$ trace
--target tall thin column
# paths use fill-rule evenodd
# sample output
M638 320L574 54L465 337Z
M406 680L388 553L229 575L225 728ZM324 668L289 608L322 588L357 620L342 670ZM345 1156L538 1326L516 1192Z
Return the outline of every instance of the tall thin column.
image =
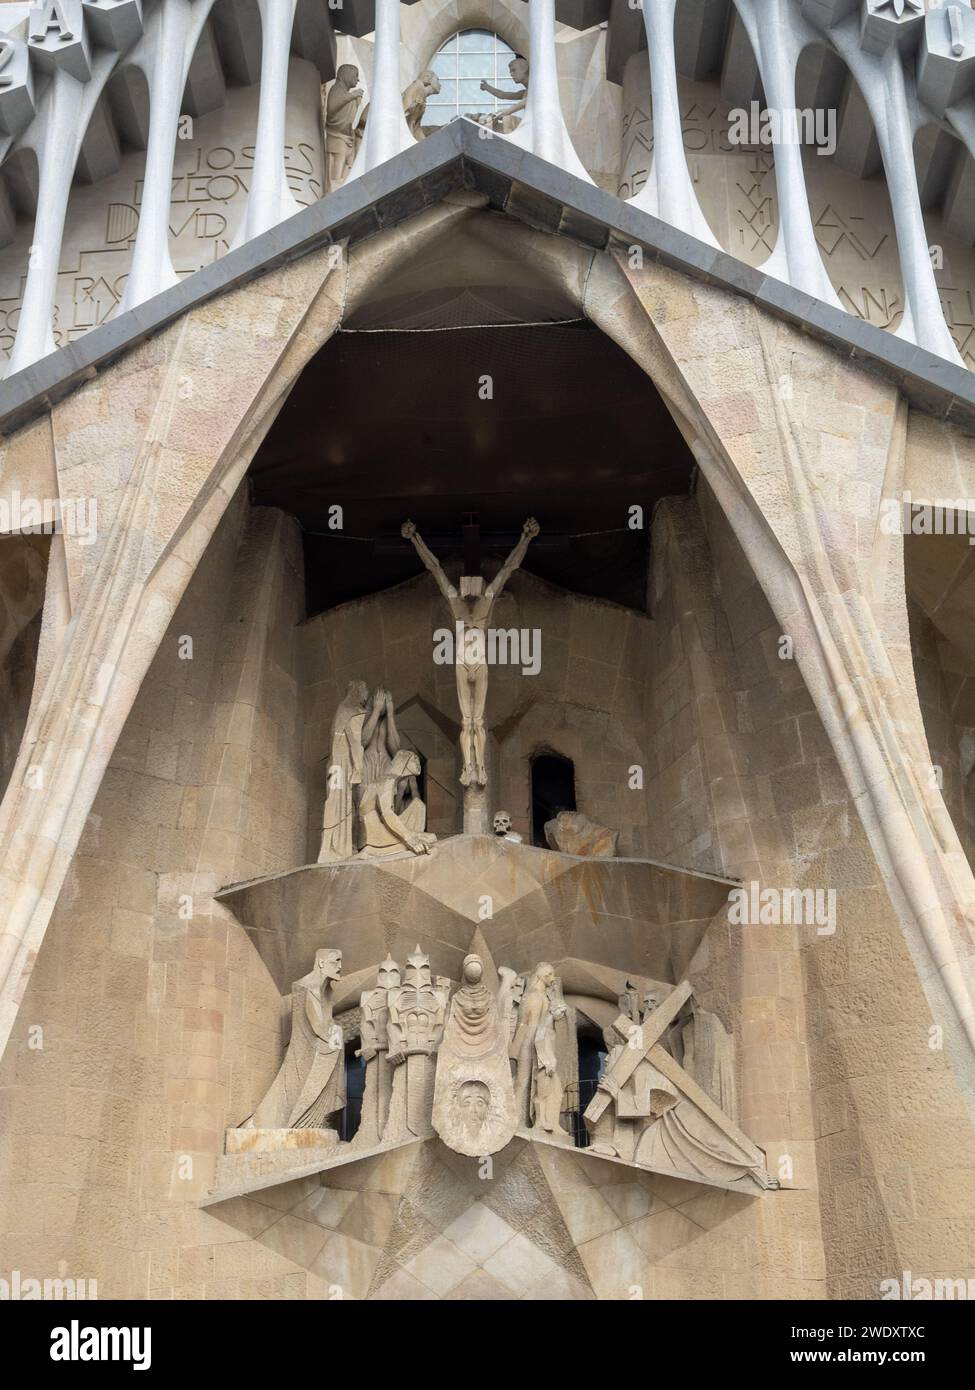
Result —
M797 30L797 13L787 0L733 0L747 29L760 71L767 108L778 116L779 138L773 145L780 231L775 250L761 269L789 284L836 307L842 307L829 278L815 238L804 175L802 151L790 113L795 114L795 80L797 60L803 44L801 31Z
M234 241L234 246L242 244L298 212L299 206L288 185L284 153L286 130L286 116L291 39L297 0L258 0L262 23L262 61L258 121L251 185L245 213Z
M115 54L104 50L93 56L80 0L66 0L60 5L35 5L28 18L28 62L51 74L41 102L35 129L25 132L21 148L33 150L38 163L38 193L35 220L17 334L7 370L9 376L57 349L53 333L53 317L68 202L77 161L94 107L115 62ZM29 74L24 80L29 89Z
M643 13L649 54L653 132L653 153L650 175L641 191L629 201L635 206L660 218L669 224L713 246L718 244L700 207L690 176L684 149L674 41L676 0L643 0Z
M400 74L400 0L376 0L376 20L373 74L365 133L349 177L355 178L392 158L415 143L407 126L403 110Z
M840 29L832 37L859 87L873 122L881 152L897 240L906 310L896 333L923 348L962 365L962 360L945 319L930 254L917 180L913 146L915 127L912 113L916 104L915 92L909 90L900 48L891 43L880 56L864 52L852 33Z
M530 74L525 118L515 132L507 138L545 160L588 182L593 182L577 155L568 133L562 113L559 92L555 40L555 0L529 0L529 51Z
M215 0L163 0L148 21L146 33L137 52L149 86L150 122L140 218L122 308L126 311L179 282L169 249L169 226L175 152L184 87L198 39Z
M39 178L36 216L16 339L7 370L9 376L57 349L53 332L53 315L66 212L80 145L79 130L83 133L86 122L86 85L64 71L58 71L52 77L43 113L43 134L36 152Z

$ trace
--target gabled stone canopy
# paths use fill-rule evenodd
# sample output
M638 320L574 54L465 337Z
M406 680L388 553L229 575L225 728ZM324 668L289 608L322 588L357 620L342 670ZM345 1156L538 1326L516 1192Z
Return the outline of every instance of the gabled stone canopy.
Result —
M470 123L459 122L251 244L246 253L273 252L263 267L287 262L257 282L268 309L251 346L249 376L242 376L236 347L219 357L208 335L233 334L233 296L215 297L223 287L249 298L257 267L234 262L235 253L156 301L160 323L181 314L170 330L124 356L113 375L88 370L113 347L105 335L122 334L123 318L37 366L51 375L84 352L92 360L82 373L60 378L60 391L89 381L52 410L53 430L19 430L8 446L3 474L17 486L20 468L46 468L53 448L64 487L99 491L88 442L92 409L112 413L120 381L130 375L149 404L125 422L114 449L124 484L98 499L112 526L103 542L83 553L65 537L69 594L88 617L66 630L61 611L47 613L40 664L54 663L47 646L68 634L73 653L58 678L78 681L79 714L50 684L37 705L37 717L62 721L87 743L90 735L80 710L110 702L124 715L175 604L229 495L303 365L367 291L370 280L404 254L396 223L414 213L409 250L416 256L446 218L471 215L470 190L452 199L475 165L507 213L570 239L541 244L550 260L579 258L577 237L609 246L610 226L591 215L603 206L660 234L656 261L625 269L626 253L589 251L584 310L652 375L705 469L785 628L816 634L799 643L798 660L843 760L850 761L834 690L857 670L864 636L848 627L848 594L864 587L867 608L884 585L850 573L850 550L829 543L829 533L848 524L811 491L808 470L836 437L835 419L821 408L840 377L856 398L850 419L870 416L871 442L862 446L876 485L898 485L886 462L902 458L894 387L807 340L812 373L798 393L816 403L800 431L791 430L773 390L786 366L758 367L764 359L793 360L803 337L770 317L764 299L730 295L715 283L722 258L634 211L500 141L481 141ZM904 809L906 827L939 823L924 857L936 864L935 879L959 880L960 889L936 888L915 852L889 846L917 834L872 810L873 783L905 736L892 726L879 738L867 716L852 724L869 772L849 764L869 832L883 848L883 863L906 919L917 921L966 1034L975 1035L967 974L950 943L960 926L942 923L944 894L967 901L974 892L940 797L909 782L901 792L908 804L932 802L924 811ZM77 796L85 803L74 830L37 843L25 872L31 883L22 908L10 887L8 1014L42 932L122 720L113 715L114 731L91 744L83 787L62 755L59 776L25 798L15 776L0 816L27 843L52 799L60 826ZM133 664L123 652L142 613L153 610L152 634L122 682L111 672ZM719 376L700 370L711 339L726 362ZM224 396L224 361L236 360L234 415ZM353 243L348 260L332 257L327 244L341 233ZM33 754L60 748L66 736L41 733ZM43 403L28 372L18 382L34 410ZM691 275L712 268L705 286L661 263L677 259ZM878 617L902 642L905 625L887 608ZM922 748L923 730L913 690L912 739ZM891 336L859 324L890 356ZM969 391L970 375L938 361L937 372L957 374ZM186 380L204 381L174 410ZM204 529L196 526L204 493L211 513ZM164 586L163 608L152 609L151 592ZM882 565L898 565L893 547L884 546ZM21 912L38 924L22 937ZM942 392L943 413L962 408ZM823 554L836 556L837 574L824 567ZM67 674L76 659L88 664L88 671ZM520 179L528 171L536 182L529 194ZM877 693L873 708L884 711L887 697ZM885 653L879 627L870 640ZM208 303L188 308L202 291ZM950 913L960 925L968 910ZM926 355L910 349L915 365Z
M176 285L0 383L0 431L7 434L111 363L121 352L151 337L190 309L312 251L345 243L350 248L461 191L482 195L487 205L535 228L564 236L600 251L615 245L643 247L644 258L739 295L886 376L914 403L936 415L975 429L975 379L969 371L785 284L502 139L490 138L473 121L459 119L402 153Z

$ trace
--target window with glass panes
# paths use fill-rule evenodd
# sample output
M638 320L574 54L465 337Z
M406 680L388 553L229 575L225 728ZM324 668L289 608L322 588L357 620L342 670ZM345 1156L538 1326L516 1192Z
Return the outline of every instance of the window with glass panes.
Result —
M438 52L430 66L440 79L441 92L428 98L424 120L425 127L445 125L456 116L466 114L491 114L518 99L500 100L480 88L481 79L505 91L521 93L522 89L512 81L507 67L516 54L498 35L486 30L470 30L455 35L446 42Z

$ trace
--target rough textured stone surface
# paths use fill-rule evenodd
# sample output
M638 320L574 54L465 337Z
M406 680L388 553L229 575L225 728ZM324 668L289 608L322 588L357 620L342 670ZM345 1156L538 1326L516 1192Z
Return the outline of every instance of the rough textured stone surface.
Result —
M563 812L545 825L546 839L551 848L573 855L608 858L616 856L620 832L597 824L580 812Z

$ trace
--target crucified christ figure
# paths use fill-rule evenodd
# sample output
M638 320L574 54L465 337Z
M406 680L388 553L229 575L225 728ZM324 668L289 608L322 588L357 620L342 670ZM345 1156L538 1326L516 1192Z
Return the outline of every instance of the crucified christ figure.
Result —
M411 540L422 562L432 575L449 606L455 622L461 625L455 652L455 664L457 691L462 719L461 744L463 767L460 780L463 787L487 785L485 711L488 679L486 630L497 598L511 576L521 565L531 540L539 534L540 528L534 517L525 521L520 539L489 586L485 587L483 576L461 576L460 591L450 583L440 563L423 541L412 521L405 522L400 530L404 538ZM467 633L477 634L473 641L467 640Z

